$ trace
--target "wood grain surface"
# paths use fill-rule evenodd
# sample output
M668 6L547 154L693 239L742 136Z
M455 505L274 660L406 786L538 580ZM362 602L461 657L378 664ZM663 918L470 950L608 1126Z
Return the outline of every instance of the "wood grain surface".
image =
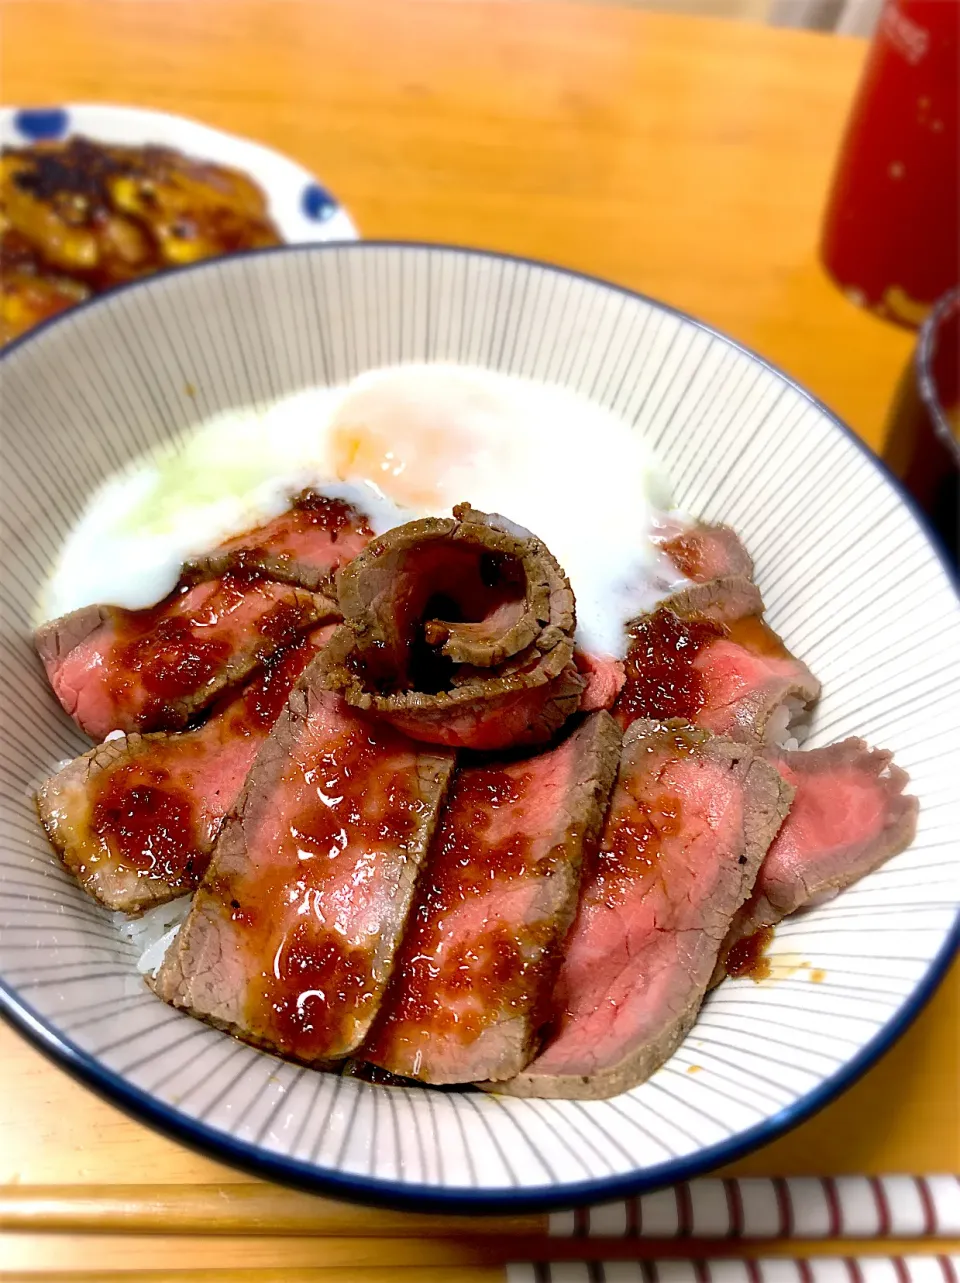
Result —
M697 315L757 349L812 389L874 445L879 443L892 390L911 348L911 334L861 312L839 294L816 262L816 245L824 197L866 46L857 40L735 22L645 13L633 9L529 0L347 0L335 4L312 0L73 0L4 1L0 80L4 101L28 105L75 101L130 103L185 114L268 143L313 169L351 209L364 236L426 239L474 245L550 259L641 290Z
M350 209L364 235L477 245L546 259L616 280L698 315L779 364L835 409L873 446L881 445L891 393L910 352L913 336L858 310L839 294L816 262L818 226L833 162L864 54L861 42L737 23L650 14L616 7L515 0L309 0L0 0L0 91L8 104L116 101L180 113L266 142L313 169ZM0 1029L0 1277L59 1279L297 1280L335 1278L346 1283L493 1283L516 1248L535 1253L543 1217L464 1223L351 1208L250 1180L133 1122L46 1062L10 1029ZM938 1172L960 1168L959 972L957 967L910 1032L859 1084L807 1124L728 1169L742 1175Z

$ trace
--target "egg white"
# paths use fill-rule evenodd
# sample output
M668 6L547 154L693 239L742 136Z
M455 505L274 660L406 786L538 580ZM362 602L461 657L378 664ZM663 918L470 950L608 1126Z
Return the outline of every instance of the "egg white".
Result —
M68 539L41 596L38 618L49 619L94 602L136 608L153 605L175 587L183 561L283 512L292 497L308 485L353 502L366 513L377 534L423 515L446 515L458 501L501 514L533 531L548 545L568 575L577 598L578 642L595 654L623 655L626 621L684 582L650 538L671 507L668 487L657 462L637 433L614 415L566 389L466 366L409 364L368 371L344 387L307 389L282 399L263 412L232 411L205 422L152 458L107 481L95 494Z

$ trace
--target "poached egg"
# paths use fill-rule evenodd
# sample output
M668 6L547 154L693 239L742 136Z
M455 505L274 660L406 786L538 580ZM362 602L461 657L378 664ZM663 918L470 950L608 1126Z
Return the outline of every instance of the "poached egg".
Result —
M593 653L620 656L625 652L625 623L685 582L651 539L672 505L661 469L638 434L616 416L568 389L471 367L437 363L401 365L368 371L343 387L307 389L281 399L264 411L232 411L213 418L107 481L92 498L64 545L42 594L38 614L43 621L96 602L138 609L155 604L176 586L182 562L281 513L307 485L353 503L366 514L376 534L426 515L448 515L454 504L466 501L481 510L500 513L535 533L547 544L569 577L577 600L578 642Z

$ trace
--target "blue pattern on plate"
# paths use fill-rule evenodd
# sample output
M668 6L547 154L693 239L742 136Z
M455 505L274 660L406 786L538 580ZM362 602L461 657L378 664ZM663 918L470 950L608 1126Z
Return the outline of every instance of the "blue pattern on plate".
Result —
M328 191L318 184L314 183L304 189L301 199L301 208L307 217L318 222L326 221L336 213L338 206L336 201Z
M45 108L43 109L24 109L17 112L14 118L14 127L29 140L46 140L62 138L67 132L69 127L69 114L62 108Z

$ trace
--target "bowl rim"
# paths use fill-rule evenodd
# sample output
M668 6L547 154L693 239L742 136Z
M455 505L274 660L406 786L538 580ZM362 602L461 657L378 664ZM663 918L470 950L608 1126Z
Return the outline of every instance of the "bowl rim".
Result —
M845 1064L794 1103L733 1137L687 1155L619 1176L519 1189L432 1186L338 1172L270 1151L183 1115L96 1060L39 1013L0 975L0 1014L38 1050L125 1113L209 1157L226 1162L258 1177L348 1201L407 1211L500 1215L553 1211L640 1195L697 1177L763 1146L807 1120L856 1082L907 1030L935 992L960 948L960 910L922 978L889 1021ZM595 275L526 256L473 247L389 238L283 244L205 260L173 270L180 272L215 271L232 259L296 253L405 249L473 256L529 265L598 285L667 313L724 342L776 375L820 412L857 447L910 512L960 601L960 575L932 534L918 506L889 468L842 419L777 365L720 330L650 296ZM39 335L122 291L147 288L167 272L119 285L46 320L0 350L0 372L10 355Z

